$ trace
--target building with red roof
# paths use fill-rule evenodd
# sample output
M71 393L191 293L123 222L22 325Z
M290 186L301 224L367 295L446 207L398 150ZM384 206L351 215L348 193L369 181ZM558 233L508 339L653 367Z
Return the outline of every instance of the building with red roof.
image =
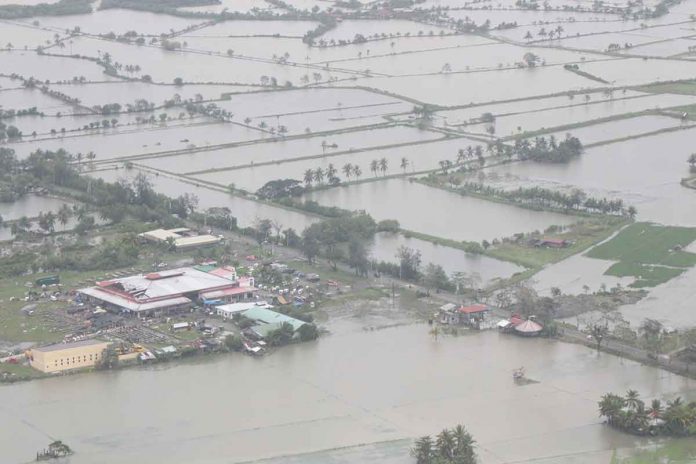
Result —
M490 307L484 304L476 304L465 306L464 305L458 306L451 304L443 306L440 310L440 322L444 324L459 325L473 325L478 326L485 318L486 313L490 312Z
M229 267L197 266L161 271L97 282L95 286L78 290L79 298L84 301L100 305L109 310L138 315L150 315L188 309L197 302L213 298L222 302L236 302L251 299L256 291L253 278L237 278L235 268Z

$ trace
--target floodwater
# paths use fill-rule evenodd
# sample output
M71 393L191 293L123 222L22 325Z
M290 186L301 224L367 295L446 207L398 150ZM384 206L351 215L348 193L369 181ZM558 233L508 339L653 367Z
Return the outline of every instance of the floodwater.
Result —
M52 197L37 196L29 194L23 196L15 202L9 203L0 202L0 216L5 220L17 220L24 216L30 218L38 216L41 212L46 213L50 211L55 213L65 204L70 204L64 200Z
M583 91L603 86L598 82L587 79L565 70L560 66L547 66L534 69L512 69L433 75L426 78L422 76L389 77L391 78L378 77L357 79L359 84L438 105L451 106L535 97L570 91ZM602 66L607 62L603 62L598 65Z
M494 121L495 134L500 137L505 137L518 134L527 131L534 131L559 125L559 123L567 125L616 116L622 114L662 108L687 105L696 102L696 98L678 95L648 95L643 97L594 102L584 105L577 105L567 108L560 108L500 117ZM659 124L653 119L650 124L646 124L641 132L648 132L666 127L668 124ZM624 137L631 134L617 131L615 138ZM673 126L679 125L680 121L676 118L671 121L667 120ZM580 101L585 98L575 97Z
M309 137L287 140L279 137L266 143L257 143L227 148L142 160L142 163L150 167L178 173L191 173L203 171L221 170L215 174L218 183L225 185L230 184L219 179L226 179L227 173L223 170L266 162L285 161L300 157L330 155L335 152L348 152L404 143L439 139L443 137L440 133L402 126L391 127L325 135L313 135ZM310 163L321 164L318 159Z
M347 164L360 167L363 179L373 175L370 170L371 162L385 158L388 162L386 174L406 174L426 170L437 169L440 161L445 160L455 161L458 150L470 145L476 146L481 144L469 139L454 139L429 141L426 143L380 149L371 149L363 151L326 156L314 159L285 160L281 163L268 164L261 166L252 166L247 168L201 174L196 174L195 178L207 182L211 182L223 185L234 183L236 187L251 191L255 191L271 179L291 178L302 182L306 170L321 168L325 170L332 164L338 171L336 175L342 180L356 180L354 176L347 179L342 169ZM405 169L400 166L404 158L408 161ZM146 161L147 164L158 162L157 160Z
M396 219L403 228L453 240L478 241L512 236L516 233L543 230L552 225L567 225L574 222L576 218L572 216L543 211L535 211L465 196L402 179L388 179L381 182L374 182L351 185L346 187L308 193L307 198L315 200L324 205L332 205L351 210L365 210L377 220Z
M398 249L402 246L419 251L421 255L423 269L430 263L442 266L446 273L450 276L455 273L462 272L471 277L476 285L486 286L496 279L511 277L515 273L524 271L524 268L515 264L476 254L467 253L458 249L435 244L415 238L406 237L402 234L378 233L375 237L370 252L370 259L380 261L399 263L396 257Z
M567 164L516 163L492 167L486 171L497 173L500 177L511 176L519 178L522 184L561 188L571 186L583 189L591 196L618 197L638 209L638 219L673 225L696 226L696 191L680 186L680 180L690 174L686 160L693 150L694 128L589 148L583 155Z
M557 140L563 140L568 133L577 138L586 146L591 144L613 140L619 138L635 136L668 128L685 127L689 125L675 118L663 116L648 115L625 119L615 120L603 123L590 125L566 131L561 131L545 135L546 138L553 134Z
M69 81L76 77L83 77L89 81L113 81L117 79L103 73L103 68L94 63L78 59L40 55L33 52L16 50L11 52L0 52L0 73L7 74L15 73L28 79L32 77L40 81L48 81L52 82Z
M199 210L215 207L229 207L236 218L240 227L251 227L258 219L275 219L285 228L291 227L299 232L319 219L307 215L234 196L222 191L214 190L182 181L168 176L148 174L153 187L156 191L174 198L186 193L190 193L196 195L199 201L198 206ZM115 182L121 179L133 179L140 171L136 169L127 170L123 169L110 169L89 173L89 175L101 178L109 182Z
M541 339L525 339L487 332L435 340L428 333L428 326L418 324L365 332L350 321L330 326L334 333L316 342L286 347L263 359L232 355L190 362L50 379L0 388L0 443L6 463L31 462L36 452L57 437L77 450L69 464L143 462L191 463L235 463L274 457L279 462L310 462L322 453L328 463L388 462L392 451L402 457L411 437L437 433L444 427L465 424L476 439L482 464L538 462L608 464L614 449L633 449L651 442L608 429L597 417L596 403L601 394L636 389L645 397L673 398L679 394L687 399L696 397L696 382L579 346ZM534 384L519 386L512 381L511 371L523 364Z

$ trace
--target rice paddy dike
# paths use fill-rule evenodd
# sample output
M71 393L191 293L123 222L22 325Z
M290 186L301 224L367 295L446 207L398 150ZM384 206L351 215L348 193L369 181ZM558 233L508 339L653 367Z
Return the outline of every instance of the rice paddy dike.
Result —
M239 229L226 232L236 259L265 251L252 237L263 220L298 234L319 221L363 211L385 227L365 243L369 260L396 271L404 248L420 254L422 273L432 264L441 267L453 286L436 293L423 279L408 281L372 271L358 278L345 259L331 265L321 249L317 268L301 261L302 247L278 247L276 257L352 289L314 312L330 334L314 343L290 346L261 360L239 356L198 359L170 365L50 379L1 388L0 449L8 462L25 462L57 434L76 450L70 462L190 462L200 459L273 464L282 462L403 463L414 437L464 422L476 437L480 462L599 463L681 462L696 459L690 442L630 437L604 427L597 418L595 400L606 391L640 390L644 397L695 397L694 381L662 369L694 341L693 290L696 279L696 192L689 162L696 128L696 6L692 0L603 3L434 0L383 3L304 0L228 0L25 2L0 1L0 147L27 161L36 150L70 152L72 165L87 179L134 184L144 178L154 191L174 199L189 193L199 213L228 207ZM88 259L98 247L160 224L110 216L91 207L84 194L48 184L0 204L0 266L4 272L35 255L62 249ZM490 331L432 338L423 322L444 302L483 299L505 314L504 300L524 290L556 303L563 340L508 338ZM33 268L30 275L4 278L0 285L0 342L58 342L68 330L54 301L37 308L33 319L21 313L24 284L48 272ZM145 249L134 266L110 270L150 269L153 263L200 259L198 254ZM68 208L76 212L46 237L25 242L17 229L39 230L46 218ZM645 319L657 320L666 330L661 349L647 358ZM601 323L612 331L604 353L585 346L588 328ZM59 271L67 287L108 276L105 270ZM297 186L292 195L267 198L259 190L279 179ZM523 364L535 382L518 388L509 381L510 372ZM551 148L575 137L583 148L569 157ZM80 420L65 424L78 401L91 406ZM235 414L216 415L222 400L209 392L220 391ZM7 365L2 372L31 375L23 366ZM151 396L164 385L173 387L166 394ZM256 385L252 396L242 378ZM531 157L526 147L542 147Z

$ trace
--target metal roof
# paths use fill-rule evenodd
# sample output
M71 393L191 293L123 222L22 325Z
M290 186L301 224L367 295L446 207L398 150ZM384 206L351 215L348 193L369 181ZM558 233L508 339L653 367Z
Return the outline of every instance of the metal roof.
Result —
M32 349L33 351L46 352L50 352L69 349L87 346L100 345L104 344L108 344L108 342L98 340L90 339L81 341L69 343L60 343L42 347Z
M256 307L243 312L243 315L248 318L262 324L277 324L279 326L286 322L292 325L294 330L297 330L301 327L306 324L305 322L271 310L260 307Z

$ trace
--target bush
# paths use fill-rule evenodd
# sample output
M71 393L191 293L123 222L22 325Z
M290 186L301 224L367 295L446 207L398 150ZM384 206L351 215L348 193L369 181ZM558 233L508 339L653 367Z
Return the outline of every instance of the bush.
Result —
M241 351L243 348L243 342L240 336L236 335L229 335L225 337L224 343L227 348L233 351Z
M377 225L377 232L387 232L394 233L398 232L400 228L400 224L397 220L393 220L384 220L380 221Z
M317 327L313 324L303 324L298 331L301 341L310 341L318 339L319 333Z

